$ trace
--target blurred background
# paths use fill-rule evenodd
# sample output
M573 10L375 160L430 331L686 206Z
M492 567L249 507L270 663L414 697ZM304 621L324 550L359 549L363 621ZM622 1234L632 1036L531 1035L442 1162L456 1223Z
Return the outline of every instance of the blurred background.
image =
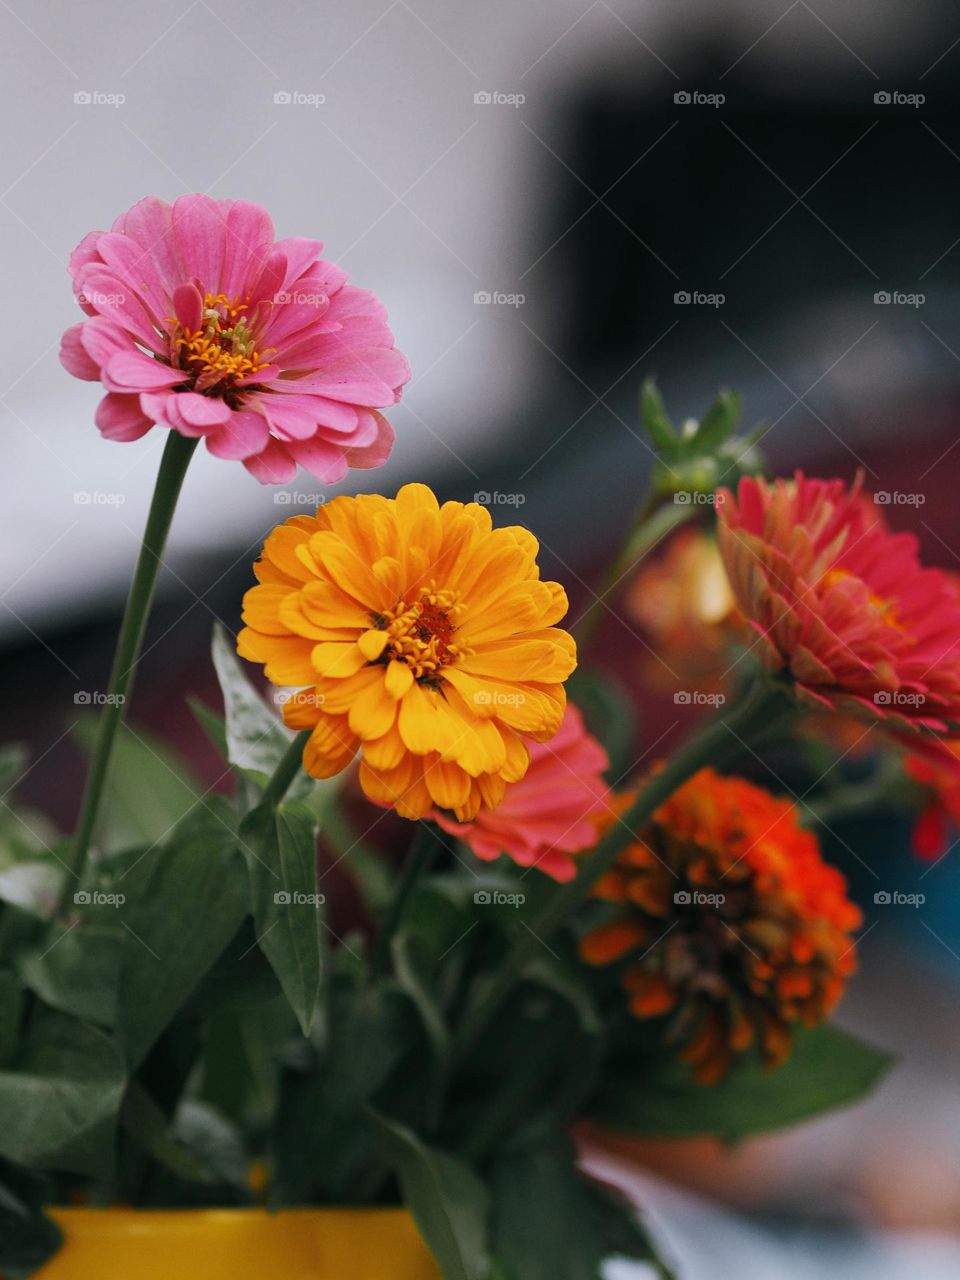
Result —
M721 383L742 391L750 421L766 420L762 447L778 467L849 476L862 467L869 487L913 497L891 507L892 523L916 529L929 560L952 570L959 558L960 296L960 17L952 4L820 1L514 0L356 0L352 5L171 0L171 4L0 0L1 104L0 232L8 301L2 316L0 519L1 738L29 742L36 753L20 793L56 824L73 821L82 771L75 730L85 692L105 689L112 645L163 442L160 430L127 447L101 441L92 420L100 388L68 378L56 359L61 331L77 318L65 266L73 245L143 196L197 190L264 203L280 233L323 238L326 254L386 301L395 335L415 372L392 418L399 439L388 469L355 475L337 491L424 479L449 498L493 494L501 516L523 521L542 539L545 573L566 583L576 616L640 497L652 457L638 430L637 389L653 373L675 417L700 414ZM842 832L832 851L854 877L867 914L859 975L840 1018L904 1058L869 1104L731 1152L691 1142L631 1147L619 1174L636 1180L635 1161L765 1224L762 1236L647 1184L691 1280L719 1274L709 1249L729 1241L722 1274L802 1276L829 1257L849 1276L957 1275L960 1222L960 928L956 853L925 869L908 861L905 827L890 820ZM130 720L183 750L209 787L219 774L183 702L187 693L217 700L206 651L214 618L234 631L252 559L270 526L328 495L311 478L277 492L199 450L176 519ZM610 616L600 638L601 660L622 670L638 653L633 623ZM923 882L924 908L875 912L870 899L878 874L906 892ZM659 702L642 718L638 750L679 730L673 705Z

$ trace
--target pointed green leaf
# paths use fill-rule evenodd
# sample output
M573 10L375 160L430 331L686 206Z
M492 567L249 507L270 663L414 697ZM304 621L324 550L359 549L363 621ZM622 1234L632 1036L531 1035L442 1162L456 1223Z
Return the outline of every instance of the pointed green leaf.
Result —
M654 1052L647 1058L618 1053L591 1108L592 1118L612 1128L628 1132L672 1137L715 1136L732 1142L756 1133L782 1128L868 1095L893 1064L890 1056L836 1028L826 1025L796 1032L793 1052L783 1065L770 1071L754 1059L735 1065L725 1079L713 1086L694 1083L689 1066L666 1052Z
M260 949L266 954L306 1036L311 1028L319 997L322 961L320 908L324 897L318 892L316 870L316 826L311 812L301 803L284 803L274 810L259 808L249 814L241 827L241 840L247 852L255 927Z
M116 883L127 899L118 912L126 932L121 955L117 1002L117 1031L131 1065L139 1063L238 930L247 910L246 878L237 847L230 806L219 797L210 797L181 822L163 846L147 852L138 864Z
M218 624L214 626L212 650L213 660L224 700L225 711L227 758L231 764L247 773L262 784L270 777L293 737L254 688L236 652L234 643L223 627Z
M640 402L641 420L657 451L667 455L672 454L677 447L678 440L665 409L664 403L653 379L649 378L644 381L641 389Z
M34 1169L50 1169L102 1175L109 1166L112 1153L112 1134L125 1083L123 1062L116 1043L104 1033L76 1019L46 1012L34 1020L10 1069L0 1072L0 1155Z
M701 420L694 438L697 452L706 454L716 451L728 438L736 428L742 411L742 397L737 393L722 389Z
M441 1268L445 1280L486 1280L489 1267L487 1244L488 1193L478 1176L466 1165L442 1151L426 1145L409 1128L371 1111L386 1159L392 1166L401 1185L404 1201Z

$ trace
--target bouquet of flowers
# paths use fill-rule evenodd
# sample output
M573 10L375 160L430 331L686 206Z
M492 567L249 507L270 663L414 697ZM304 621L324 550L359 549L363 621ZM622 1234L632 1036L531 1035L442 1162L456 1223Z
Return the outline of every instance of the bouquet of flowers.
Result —
M917 811L920 852L936 853L959 790L950 736L960 718L960 593L945 573L921 566L912 536L893 532L857 480L764 477L757 432L740 435L738 398L723 392L701 420L674 427L652 382L643 387L640 415L655 461L648 493L589 609L571 621L563 585L541 579L535 530L495 524L486 505L440 500L425 484L407 483L394 495L339 496L272 529L252 569L238 636L212 636L223 710L195 704L197 727L217 744L233 794L201 787L168 749L121 724L181 483L198 440L263 483L289 482L301 466L326 484L386 460L394 435L383 413L409 377L376 296L351 284L310 239L277 240L263 208L200 196L144 200L76 248L70 268L84 318L63 337L66 370L105 387L96 422L105 438L132 443L156 425L169 431L90 760L77 829L65 836L12 799L26 762L13 746L0 759L5 799L0 834L0 1274L55 1276L87 1219L115 1207L278 1216L296 1206L404 1207L427 1245L420 1272L457 1280L595 1280L609 1255L641 1259L669 1275L635 1208L578 1169L577 1123L637 1134L741 1139L861 1098L886 1071L889 1057L828 1023L855 964L860 912L818 842L828 819L890 799ZM604 614L617 612L643 635L643 680L671 688L687 727L669 745L650 731L637 750L630 694L591 667L591 640ZM330 886L345 873L361 905L343 925ZM777 767L809 773L799 798L765 784ZM866 762L851 783L836 766L853 750ZM97 1275L111 1277L104 1234ZM386 1264L359 1277L409 1274Z

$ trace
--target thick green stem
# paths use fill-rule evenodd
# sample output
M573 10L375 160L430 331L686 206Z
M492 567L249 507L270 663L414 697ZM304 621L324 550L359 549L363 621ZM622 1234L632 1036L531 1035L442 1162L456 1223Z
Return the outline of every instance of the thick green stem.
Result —
M78 877L82 874L95 829L113 747L129 696L165 545L187 467L198 442L170 431L161 461L138 560L131 584L114 656L105 705L100 717L97 739L83 797L71 854L71 867Z
M276 767L257 803L257 807L276 807L282 800L301 767L304 749L312 732L308 729L300 732L291 742Z
M552 895L541 913L523 932L501 968L492 977L469 1008L460 1034L460 1053L468 1053L495 1014L529 958L557 932L589 896L595 885L664 801L688 778L705 766L723 764L739 755L760 732L765 732L790 706L781 685L765 679L737 704L717 715L690 741L683 746L649 780L636 799L583 862L579 875Z
M376 976L383 972L389 959L391 942L404 913L408 900L422 876L433 862L441 846L439 837L428 823L420 822L401 875L380 931L371 959L371 975Z
M691 504L667 502L657 507L654 496L644 506L619 554L607 569L592 602L572 629L582 655L592 639L607 607L607 598L624 578L662 538L696 514L699 509Z

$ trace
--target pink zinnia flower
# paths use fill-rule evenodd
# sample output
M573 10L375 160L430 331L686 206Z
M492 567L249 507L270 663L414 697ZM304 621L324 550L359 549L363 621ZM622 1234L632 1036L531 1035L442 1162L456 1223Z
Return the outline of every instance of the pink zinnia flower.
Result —
M480 860L492 861L505 854L524 867L534 866L561 883L573 878L577 867L569 855L591 847L597 842L599 821L607 814L610 792L602 776L609 764L605 750L586 730L579 709L568 702L559 732L547 742L530 744L528 770L521 780L507 787L504 797L493 811L483 807L472 822L459 823L438 809L428 815L449 833L466 843Z
M326 484L340 480L349 467L374 467L387 460L394 433L378 409L396 403L410 370L395 346L383 306L374 294L351 285L341 268L319 259L321 242L295 237L276 241L270 216L259 205L190 194L170 203L148 196L118 218L109 232L89 232L74 252L69 265L77 300L90 318L65 332L60 360L78 378L101 381L107 391L95 418L103 436L120 442L138 439L157 423L191 437L205 437L208 450L220 458L239 459L261 483L290 481L300 465Z
M718 543L737 602L761 640L759 649L768 667L789 671L798 693L808 701L887 721L890 728L945 730L960 718L960 597L948 573L919 564L917 540L909 533L893 534L860 489L860 478L850 488L840 480L811 479L798 472L793 480L741 479L737 500L726 490L718 491Z

